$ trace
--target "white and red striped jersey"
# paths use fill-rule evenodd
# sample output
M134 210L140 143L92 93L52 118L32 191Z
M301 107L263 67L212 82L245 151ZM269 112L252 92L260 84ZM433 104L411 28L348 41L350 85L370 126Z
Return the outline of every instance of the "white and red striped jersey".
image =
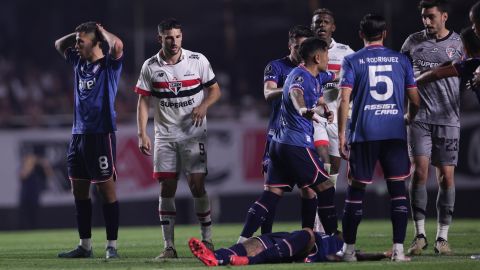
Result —
M333 71L338 75L341 69L341 67L344 57L354 52L349 46L344 44L338 43L333 39L329 47L328 54L329 59L328 64L328 71ZM337 100L339 92L339 82L333 82L327 83L324 87L324 98L330 111L334 111L334 118L333 122L337 123Z
M216 83L215 75L207 58L200 53L182 49L180 58L178 63L174 64L168 64L162 59L158 53L144 62L134 91L140 95L153 96L155 136L156 139L160 139L167 142L174 142L202 135L206 130L206 116L201 126L195 127L191 118L191 111L200 104L204 97L203 89Z

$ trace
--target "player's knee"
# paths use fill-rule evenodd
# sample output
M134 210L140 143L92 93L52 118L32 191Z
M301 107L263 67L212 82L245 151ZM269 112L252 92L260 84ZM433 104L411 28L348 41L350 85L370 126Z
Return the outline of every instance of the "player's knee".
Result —
M301 197L307 199L312 199L316 197L316 192L314 191L310 188L306 187L306 188L301 189Z

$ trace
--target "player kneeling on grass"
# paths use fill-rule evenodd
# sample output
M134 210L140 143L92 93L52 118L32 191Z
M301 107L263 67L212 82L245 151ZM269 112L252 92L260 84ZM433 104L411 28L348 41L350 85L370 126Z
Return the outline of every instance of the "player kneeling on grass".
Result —
M277 263L306 262L306 263L321 262L329 262L340 261L340 257L336 253L340 252L344 243L340 235L327 235L317 232L313 232L309 227L302 230L291 232L282 232L270 233L250 238L242 243L236 244L228 248L222 248L211 252L199 239L191 238L189 242L191 253L207 266L234 265L249 265L254 264ZM357 260L381 260L390 256L390 252L369 254L363 253L357 253Z

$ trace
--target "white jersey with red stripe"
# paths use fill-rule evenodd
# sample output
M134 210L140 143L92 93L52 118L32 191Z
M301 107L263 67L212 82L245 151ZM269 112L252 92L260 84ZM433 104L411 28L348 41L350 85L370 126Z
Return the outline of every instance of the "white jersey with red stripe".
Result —
M175 64L169 64L164 61L158 53L144 62L134 91L140 95L153 96L154 112L155 138L168 142L175 142L199 136L206 132L206 116L201 126L195 128L191 116L192 110L199 105L203 101L204 95L203 89L216 83L216 79L210 64L206 57L200 53L182 49L179 61Z
M338 43L333 39L332 40L328 52L329 61L328 62L328 71L333 71L338 75L341 69L341 67L344 57L354 52L349 46L344 44ZM323 91L324 99L328 106L329 110L334 112L334 118L333 122L337 123L337 100L339 92L339 82L333 82L325 84Z

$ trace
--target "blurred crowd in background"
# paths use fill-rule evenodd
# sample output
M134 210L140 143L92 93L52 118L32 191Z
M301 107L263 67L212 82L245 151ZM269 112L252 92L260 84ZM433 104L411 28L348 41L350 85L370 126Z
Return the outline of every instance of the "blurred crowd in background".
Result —
M107 29L124 40L126 57L120 83L116 107L119 123L135 123L137 96L132 90L136 82L141 65L144 60L157 52L159 48L155 38L156 25L162 18L176 17L184 24L184 48L204 53L210 59L223 92L222 100L210 109L209 118L231 118L248 120L268 117L269 108L263 97L263 68L268 61L287 55L287 32L290 27L297 24L309 25L313 10L322 7L330 8L335 14L337 27L334 37L338 41L350 45L355 51L363 47L357 36L358 21L367 12L383 13L389 22L389 37L386 45L398 50L408 34L422 29L420 14L416 7L418 0L375 0L359 6L357 1L312 0L296 1L282 1L266 0L252 1L214 0L203 3L188 0L172 3L151 0L129 1L119 1L109 0L98 2L91 0L83 1L73 8L68 2L57 0L46 3L21 0L1 1L0 18L0 128L13 128L67 126L71 124L73 97L73 73L56 53L53 46L55 39L71 32L81 22L92 20L101 22ZM468 9L472 2L467 0L454 0L447 24L449 28L458 32L468 24ZM477 111L480 107L472 103L467 92L462 109ZM345 11L356 10L353 15Z

